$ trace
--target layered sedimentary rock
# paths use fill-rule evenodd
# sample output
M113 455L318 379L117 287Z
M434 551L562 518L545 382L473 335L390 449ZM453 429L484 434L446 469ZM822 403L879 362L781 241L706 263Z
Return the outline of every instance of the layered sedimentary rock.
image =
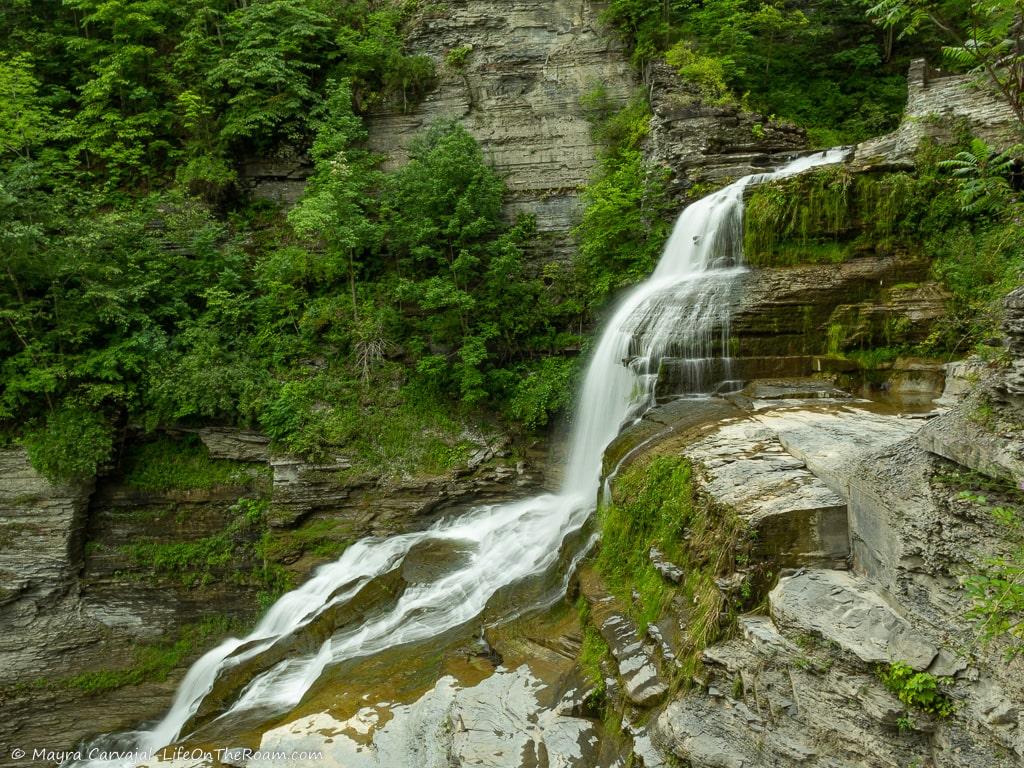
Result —
M766 171L780 164L795 152L806 148L807 142L804 131L790 124L773 121L761 115L744 110L734 104L712 104L701 95L698 87L684 80L666 63L655 61L648 64L645 77L653 115L647 149L649 157L654 163L670 170L669 192L686 201L702 196L701 189L717 188L745 175Z
M577 214L579 189L590 177L596 164L598 148L581 104L583 95L599 91L612 109L623 105L637 85L620 44L599 25L597 5L588 1L490 0L446 2L443 13L428 13L413 24L408 40L409 51L430 56L436 62L439 84L423 101L405 111L389 109L369 116L370 147L386 156L385 168L403 165L410 142L433 122L457 119L478 139L485 155L509 188L505 211L510 218L521 212L535 215L539 231L550 236L554 250L566 257L570 246L569 232ZM460 63L452 63L451 51L466 51Z
M458 0L444 5L444 13L426 13L414 23L407 42L410 51L433 58L440 82L419 104L369 115L370 147L386 156L385 168L400 167L410 142L433 122L456 119L474 135L509 189L505 211L510 218L521 212L535 215L539 231L547 237L547 258L569 258L572 250L571 230L580 215L579 193L596 169L601 146L593 134L583 101L597 99L610 111L623 106L641 87L654 112L645 153L654 164L668 169L672 176L670 192L685 200L694 185L717 186L751 172L767 168L807 144L803 132L731 106L709 105L667 65L653 65L645 72L643 83L628 62L620 37L600 23L601 4L587 0L511 0Z
M913 168L915 150L926 136L947 142L961 126L995 147L1006 148L1017 142L1019 135L1015 115L1007 103L996 95L992 87L985 82L983 77L967 75L950 75L931 69L924 60L914 60L908 74L908 99L903 121L894 133L858 144L853 162L857 167L898 168Z
M743 511L773 503L780 512L800 505L818 482L845 512L832 522L849 540L850 558L837 568L823 562L783 573L769 595L767 614L739 617L739 636L704 649L697 687L656 709L648 726L637 725L640 751L659 750L697 768L768 765L784 768L896 767L917 764L946 768L997 768L1024 763L1024 681L1017 663L1004 662L1005 640L981 646L958 577L983 570L988 559L1006 554L1008 543L989 507L1020 507L1015 487L1023 477L1006 456L1024 444L1012 431L1012 409L979 420L979 397L997 391L1001 373L988 371L989 382L967 397L950 393L953 409L928 419L900 418L862 407L821 384L768 382L729 398L748 413L704 430L704 437L683 439L666 428L666 441L650 440L643 450L659 452L676 445L696 463L700 487L716 502ZM949 707L938 715L906 704L887 688L882 673L896 662L937 677ZM989 475L985 498L959 489L973 482L971 471ZM802 550L799 528L789 528L779 540L793 552ZM755 554L777 563L782 546ZM762 463L745 473L737 483L737 466Z
M1004 376L1001 388L1008 395L1019 403L1024 399L1024 287L1020 287L1008 295L1005 301L1005 311L1003 329L1007 342L1008 351L1011 357L1010 365Z
M0 550L0 610L16 610L20 601L28 611L28 603L34 605L62 597L73 585L81 564L83 536L89 495L92 489L92 482L53 483L31 468L24 448L0 449Z

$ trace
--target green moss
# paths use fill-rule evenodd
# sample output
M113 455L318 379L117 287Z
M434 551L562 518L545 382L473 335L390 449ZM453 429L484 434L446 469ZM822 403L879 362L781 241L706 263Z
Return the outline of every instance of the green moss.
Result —
M274 426L269 432L289 451L316 460L327 460L340 455L351 463L343 479L352 480L370 477L385 479L437 476L463 464L478 444L466 439L467 432L486 430L489 426L477 419L474 427L425 383L407 385L397 390L386 380L372 382L375 391L367 392L348 381L319 377L292 388L274 404ZM408 374L399 366L389 366L385 372L394 378Z
M279 561L288 561L296 559L306 553L322 558L337 559L353 540L349 526L341 520L327 518L308 521L298 528L291 530L267 530L264 534L259 546L259 554L264 560Z
M265 551L264 542L269 534L266 519L268 504L265 500L242 499L233 506L234 516L224 530L201 538L187 541L167 541L153 540L136 542L120 547L121 552L131 559L138 572L134 575L139 578L167 578L176 580L188 587L204 586L219 578L229 579L235 583L257 587L269 594L279 594L291 586L291 581L279 564Z
M183 666L215 640L236 629L234 622L226 617L216 616L195 624L187 625L180 630L176 638L166 642L137 645L133 651L134 659L130 666L90 671L72 677L54 680L38 679L30 687L56 689L66 688L79 690L89 694L99 694L126 686L166 680L172 671Z
M746 207L745 222L745 257L750 264L764 267L811 263L838 263L866 251L921 250L920 238L915 238L920 217L942 183L932 176L922 177L905 173L883 174L854 174L845 166L832 166L760 186L751 195Z
M270 475L266 465L211 458L206 448L194 435L180 440L162 436L130 448L123 464L124 481L127 486L139 490L157 492L176 490L206 490L217 487L245 487L258 479Z
M715 583L715 578L735 571L739 563L746 561L751 543L744 525L728 510L697 494L693 481L693 468L687 460L674 456L659 456L632 465L615 480L614 502L602 507L598 516L602 539L596 566L611 592L628 604L642 631L660 617L677 590L681 591L687 615L681 621L685 634L683 678L696 666L700 651L732 628L738 609L759 603L762 585L746 584L738 601L728 602ZM686 576L680 587L669 586L651 564L648 552L656 545L668 559L681 567Z

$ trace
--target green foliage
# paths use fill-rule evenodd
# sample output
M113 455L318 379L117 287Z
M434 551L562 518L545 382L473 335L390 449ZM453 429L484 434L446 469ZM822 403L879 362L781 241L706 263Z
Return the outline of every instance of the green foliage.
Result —
M1018 120L1020 129L1024 132L1024 27L1021 23L1024 7L1022 0L1001 0L997 2L984 2L980 0L957 4L930 0L872 0L867 14L881 26L898 31L900 38L918 33L921 29L930 29L938 33L948 44L942 49L947 62L958 68L971 70L984 82L1012 109Z
M610 0L603 17L621 31L631 48L635 65L643 73L649 61L662 56L696 87L699 96L714 103L735 99L758 111L805 126L815 146L829 146L861 140L896 126L906 97L904 73L908 62L931 42L919 35L903 42L903 49L896 53L889 41L865 19L861 3L850 0L818 0L795 7L791 4L753 0L710 0L699 4L684 0Z
M0 53L0 138L0 157L8 153L22 154L26 158L31 158L32 149L48 139L55 118L39 93L40 83L35 76L31 57L25 53Z
M959 151L954 158L939 163L939 167L947 169L957 178L960 203L966 214L981 213L1002 213L1017 197L1010 184L1010 177L1015 158L1024 152L1024 145L1017 145L997 154L983 141L974 139L969 150Z
M83 480L94 476L98 469L110 458L113 448L113 432L103 414L83 407L67 404L48 416L44 426L26 434L24 442L32 465L51 480Z
M291 530L265 532L259 546L259 554L264 559L282 562L291 562L307 552L316 558L337 559L353 541L343 520L326 518L305 522L298 528Z
M448 51L445 55L444 59L447 66L453 69L460 70L464 68L469 56L473 49L471 45L462 45Z
M732 97L727 80L726 63L723 59L703 54L696 50L689 41L682 40L666 52L665 57L668 64L677 70L684 79L695 84L704 99L713 103L728 102Z
M171 112L147 113L148 138L136 135L123 155L108 135L49 129L55 103L90 131L101 118L54 99L61 72L36 66L26 56L2 56L4 82L30 107L1 113L18 144L4 145L0 161L0 430L26 437L34 463L53 477L87 477L108 459L118 431L130 422L145 428L214 421L265 428L279 443L310 456L352 454L359 470L387 467L394 475L449 470L467 451L460 407L518 414L537 427L566 402L549 387L519 386L532 361L573 342L555 330L566 318L563 287L528 274L523 256L535 233L528 218L510 227L500 218L504 188L473 139L457 125L437 125L413 146L409 165L387 177L362 146L367 135L357 111L393 88L414 92L418 80L392 81L383 64L401 69L400 14L357 4L334 10L308 0L267 0L227 10L198 3L189 21L168 9L147 8L133 21L117 19L130 4L102 8L81 0L94 34L81 55L115 56L121 42L142 34L156 50L182 36L169 61L182 88L169 106L162 90L169 84L125 54L149 90L132 90L140 105L97 90L93 108L133 111L152 101ZM308 138L314 171L303 199L286 217L269 205L244 203L230 188L236 152ZM341 52L327 51L324 35L342 36ZM361 438L358 426L382 424L373 438ZM319 64L334 60L336 77L321 77ZM280 21L279 35L271 45L268 30ZM111 117L104 130L121 130ZM177 136L179 116L188 130ZM162 183L181 187L151 191Z
M984 643L1002 640L1008 660L1024 653L1024 517L1021 513L1024 492L1004 481L998 481L978 475L966 477L957 476L942 478L948 483L967 488L961 491L958 498L983 507L994 519L1002 531L1006 541L1006 553L1001 556L986 559L984 569L965 578L963 584L972 604L967 616L977 624L978 635Z
M1018 234L1024 209L1009 190L1004 156L992 154L982 143L968 141L953 149L926 145L919 154L916 173L852 174L845 167L827 168L756 188L747 203L745 217L745 259L755 267L843 261L867 253L883 253L931 262L931 274L951 293L950 312L938 322L928 340L918 352L928 354L962 353L998 335L1002 314L1002 298L1024 279L1024 244Z
M604 672L601 667L602 663L610 657L610 650L600 633L593 625L590 620L589 606L585 598L579 597L576 606L582 627L582 642L577 662L584 676L591 686L591 692L588 697L588 703L599 711L604 705L607 691Z
M953 683L951 679L939 677L926 672L916 672L906 663L897 661L887 667L879 665L876 671L883 684L905 704L914 709L941 718L947 717L953 713L954 707L952 700L942 690L941 686Z
M921 219L926 213L937 184L931 179L922 179L903 173L881 175L853 174L844 166L827 168L758 187L751 196L745 211L745 259L754 266L787 266L792 264L842 261L866 250L887 251L914 247Z
M571 406L576 389L575 385L578 367L578 360L557 357L546 357L535 365L524 366L522 377L516 386L508 404L507 413L514 420L523 424L530 429L542 427L549 423L553 416Z
M680 457L658 456L645 463L633 464L614 480L614 502L603 505L598 513L602 544L595 564L612 592L629 604L643 631L650 622L658 619L674 593L649 561L649 550L655 546L684 571L683 604L689 606L685 621L686 661L692 668L703 649L729 630L740 604L729 604L715 584L715 578L733 571L749 545L744 536L742 523L709 500L697 496L693 486L691 465ZM743 604L755 605L759 597L749 588Z
M158 437L152 440L134 445L128 452L122 462L123 479L127 486L140 490L154 492L198 490L220 487L240 487L249 485L257 478L268 473L263 464L249 464L223 459L211 459L205 446L196 438L177 440L166 437Z
M650 111L647 102L637 96L619 111L611 113L599 108L594 110L593 134L604 146L596 176L583 192L584 210L581 222L574 231L579 243L577 261L578 281L584 287L586 303L599 307L614 290L640 281L652 271L669 232L669 204L665 189L667 170L650 166L644 159L639 145L649 130Z

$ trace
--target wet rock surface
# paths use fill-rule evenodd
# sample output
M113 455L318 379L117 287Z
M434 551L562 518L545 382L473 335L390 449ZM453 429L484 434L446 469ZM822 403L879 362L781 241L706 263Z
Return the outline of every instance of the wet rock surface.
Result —
M543 705L545 686L525 665L513 670L502 668L476 685L462 688L452 677L441 678L433 689L411 705L369 705L347 720L341 722L322 712L266 732L261 741L261 750L300 750L323 751L323 758L288 763L294 767L332 765L347 768L375 767L386 768L413 764L423 766L511 768L596 768L610 764L597 753L598 733L592 721L569 714L570 704ZM278 765L273 761L250 760L244 764L249 768Z
M309 526L318 532L309 546L372 534L392 534L426 527L440 515L475 503L515 497L534 490L543 481L530 463L506 460L493 451L462 472L383 487L365 480L347 481L334 465L314 471L301 461L282 462L294 471L284 483L277 472L240 472L237 485L182 491L139 490L113 477L102 481L94 492L91 483L65 487L47 482L30 468L23 450L0 450L2 474L17 481L0 487L0 536L0 574L0 613L6 630L0 638L0 683L6 691L0 699L0 715L6 723L0 741L1 764L12 746L67 749L95 733L125 731L166 712L185 667L220 639L216 632L183 652L177 666L157 675L140 672L139 683L106 687L104 681L140 668L139 646L167 649L186 628L198 628L207 622L252 624L259 607L260 579L249 577L266 565L258 556L233 557L228 563L199 563L202 574L160 571L131 553L134 543L155 541L168 546L200 546L226 531L237 518L239 498L282 498L282 509L299 510L291 519L276 518L275 535L286 543ZM270 461L266 438L257 433L219 428L200 431L212 458L249 462ZM297 583L331 555L281 547L281 558ZM409 578L426 577L432 558L410 563ZM293 637L273 650L285 654L305 640ZM236 553L256 553L239 531ZM225 697L240 684L224 681Z

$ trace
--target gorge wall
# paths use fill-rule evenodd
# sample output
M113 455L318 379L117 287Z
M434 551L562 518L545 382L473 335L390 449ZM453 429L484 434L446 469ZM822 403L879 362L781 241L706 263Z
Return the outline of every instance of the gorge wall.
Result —
M598 91L610 109L618 109L637 93L649 99L653 115L646 153L650 161L671 171L670 191L681 203L695 184L706 190L770 165L807 144L802 130L735 107L709 104L667 65L652 65L641 83L618 36L599 21L604 4L590 0L510 0L458 0L444 4L443 11L424 10L412 23L408 38L409 51L431 57L438 71L438 85L419 103L372 112L367 118L370 148L384 157L384 169L396 169L406 160L409 143L436 121L457 120L478 140L487 158L507 184L506 215L511 219L522 213L533 215L543 239L541 259L569 259L573 251L572 229L580 218L580 193L595 172L602 145L593 137L583 100ZM300 158L253 160L244 173L257 195L290 203L299 199L308 171Z

